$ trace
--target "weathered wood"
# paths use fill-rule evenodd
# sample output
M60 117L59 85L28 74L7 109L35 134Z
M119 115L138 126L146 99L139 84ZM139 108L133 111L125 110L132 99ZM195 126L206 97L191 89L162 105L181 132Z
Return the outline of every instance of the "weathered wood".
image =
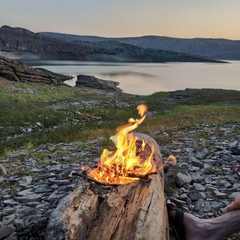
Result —
M51 216L48 224L46 239L71 239L108 240L112 239L137 240L164 240L168 239L168 221L165 203L164 192L164 186L163 171L157 173L150 176L151 180L147 181L141 180L130 184L114 186L109 186L99 185L93 182L91 183L85 182L79 185L77 189L61 200L58 206ZM162 160L159 148L154 140L145 134L137 134L141 140L147 141L149 145L155 144L154 159L161 164Z

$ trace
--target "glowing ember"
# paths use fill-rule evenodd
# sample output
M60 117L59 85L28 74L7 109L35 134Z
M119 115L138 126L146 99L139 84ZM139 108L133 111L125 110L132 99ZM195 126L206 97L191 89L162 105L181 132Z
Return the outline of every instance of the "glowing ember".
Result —
M84 168L87 172L88 177L102 183L111 184L125 184L136 181L145 176L149 174L154 173L160 170L163 166L159 169L156 165L155 161L153 161L154 146L151 146L151 150L149 156L145 159L141 159L140 155L138 154L139 150L136 144L138 137L133 135L132 131L136 129L143 121L146 118L147 106L143 104L137 107L138 112L141 117L140 119L136 119L130 118L127 125L122 126L117 129L118 133L110 138L114 143L116 147L116 151L111 151L104 149L102 153L100 158L100 162L97 168L92 169L88 168ZM144 151L146 144L145 142L142 142L141 151ZM174 157L171 155L167 161L171 159L175 161Z

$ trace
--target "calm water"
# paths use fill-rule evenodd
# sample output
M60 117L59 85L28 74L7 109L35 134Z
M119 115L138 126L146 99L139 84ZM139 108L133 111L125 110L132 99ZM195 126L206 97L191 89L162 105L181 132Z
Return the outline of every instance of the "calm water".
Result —
M68 75L76 76L80 74L93 75L98 78L106 80L113 80L119 82L119 86L124 92L132 94L146 95L161 91L169 91L180 90L188 88L214 88L240 90L240 61L232 61L228 64L206 63L129 63L111 63L91 62L69 61L39 61L28 63L30 65L47 69L51 71ZM75 80L71 80L67 83L74 86Z

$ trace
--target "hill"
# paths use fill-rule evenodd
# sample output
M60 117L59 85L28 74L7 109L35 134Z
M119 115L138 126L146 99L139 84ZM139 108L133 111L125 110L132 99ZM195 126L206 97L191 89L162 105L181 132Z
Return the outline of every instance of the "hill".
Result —
M116 38L108 38L93 36L86 36L66 34L47 32L40 33L40 35L49 37L70 42L81 41L97 42L102 41L110 41L110 40L119 42L129 44L143 48L151 48L164 50L169 51L174 51L188 54L206 58L224 60L240 60L240 40L219 39L201 38L187 39L166 37L162 36L142 36L138 37Z
M192 56L188 54L171 51L162 50L158 50L151 48L143 48L136 46L111 40L99 42L94 42L79 40L78 39L71 41L67 40L64 38L56 38L39 33L34 33L26 29L20 28L14 28L7 26L2 26L0 29L0 51L13 53L22 59L30 56L35 58L44 59L58 59L88 61L100 61L123 62L216 62L214 60Z

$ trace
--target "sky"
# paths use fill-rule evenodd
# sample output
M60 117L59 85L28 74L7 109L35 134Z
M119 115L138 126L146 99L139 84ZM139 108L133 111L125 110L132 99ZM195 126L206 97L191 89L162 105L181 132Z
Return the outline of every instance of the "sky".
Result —
M22 27L34 32L42 32L46 31L82 35L87 35L107 37L131 37L149 35L167 36L181 38L225 38L235 40L240 40L240 0L39 0L0 0L0 26L7 25L13 27Z

